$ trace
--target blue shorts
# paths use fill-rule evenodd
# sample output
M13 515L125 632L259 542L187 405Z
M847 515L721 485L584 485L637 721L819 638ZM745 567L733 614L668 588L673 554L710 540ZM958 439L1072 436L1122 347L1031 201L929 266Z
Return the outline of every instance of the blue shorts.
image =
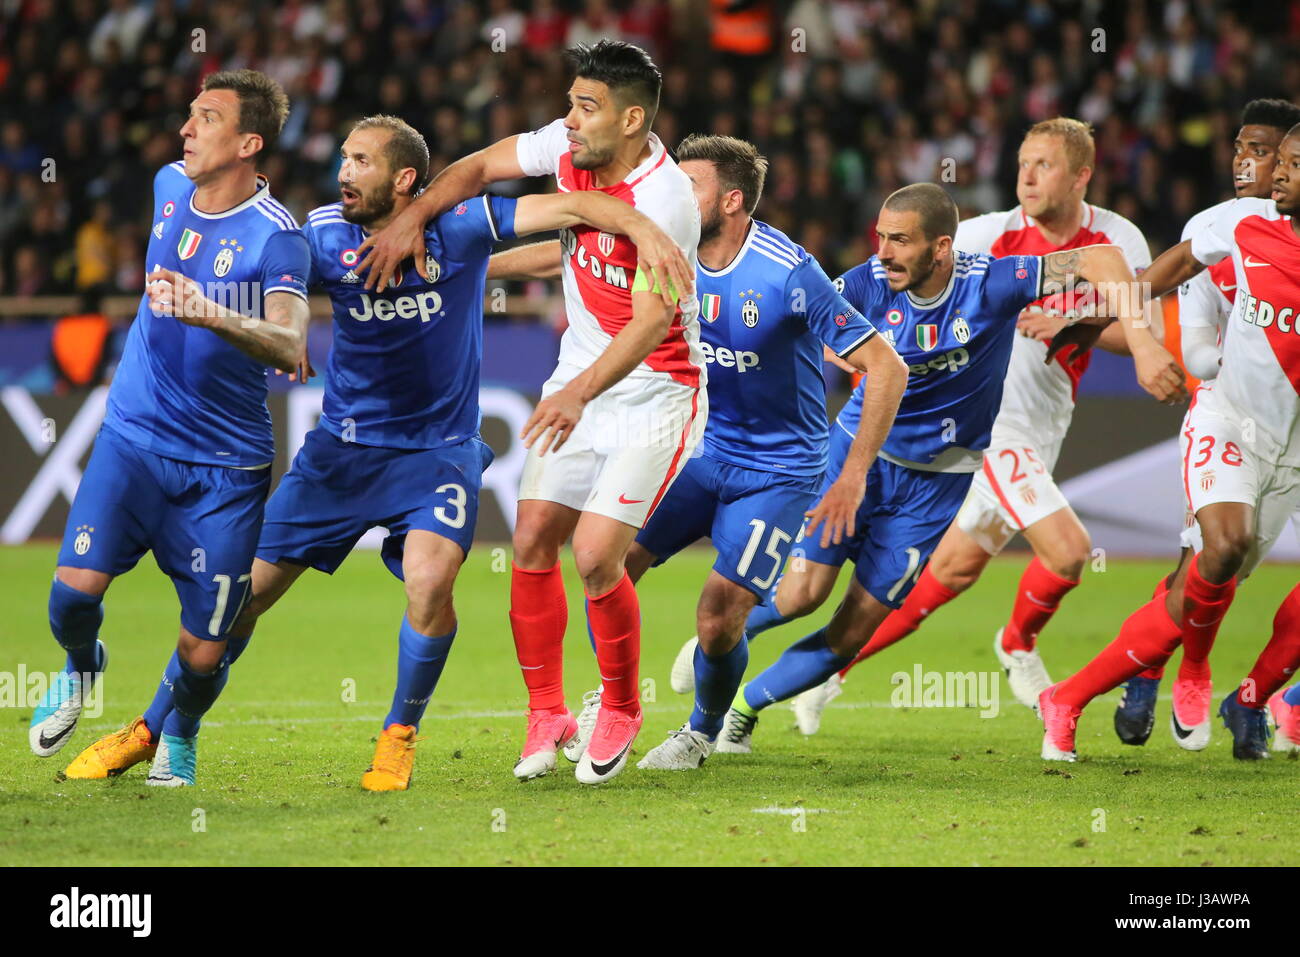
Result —
M271 563L289 561L333 574L368 529L383 525L390 533L382 546L382 559L394 575L403 580L402 559L406 533L412 529L428 530L450 539L467 555L474 535L482 473L494 458L491 449L476 436L452 446L426 450L381 448L344 441L321 426L307 433L303 444L268 503L256 557Z
M855 577L867 592L889 608L899 608L914 586L922 570L965 499L975 473L926 472L897 465L878 457L868 473L866 494L856 516L856 534L837 545L820 548L822 529L800 542L795 553L809 561L839 567L848 559L855 563ZM822 495L838 475L853 438L840 426L831 426L828 470L821 490Z
M718 556L713 567L722 576L755 593L761 600L775 581L801 528L805 512L815 503L821 476L801 476L746 468L703 455L691 458L635 540L662 563L674 554L702 537L711 537Z
M57 564L119 575L131 570L147 550L151 550L160 569L171 577L181 605L181 624L192 634L202 639L223 640L249 596L251 568L270 482L270 468L251 470L183 462L146 451L106 427L101 427L70 512Z

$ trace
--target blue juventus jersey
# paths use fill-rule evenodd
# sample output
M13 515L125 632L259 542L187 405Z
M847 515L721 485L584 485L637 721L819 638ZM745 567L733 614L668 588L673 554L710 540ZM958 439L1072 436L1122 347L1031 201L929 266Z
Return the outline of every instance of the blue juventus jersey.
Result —
M162 456L195 463L244 467L267 465L273 458L272 425L266 402L266 368L208 329L191 326L172 316L154 316L146 293L142 298L111 386L105 423L131 443ZM305 298L310 265L307 245L293 217L271 195L266 179L260 178L257 193L239 205L222 213L201 213L191 204L195 187L178 161L159 170L154 179L154 224L146 255L147 269L170 268L197 282L211 299L246 316L261 318L265 294L285 291Z
M488 258L496 241L513 237L515 199L480 195L431 220L426 229L427 266L433 283L426 283L408 261L383 292L369 293L354 270L366 231L342 218L340 203L312 210L305 229L311 249L313 283L319 282L330 295L334 317L333 345L326 371L322 426L337 437L364 445L405 449L432 449L459 443L478 433L483 301Z
M823 370L823 342L841 357L849 354L876 333L874 327L844 299L813 257L778 230L755 220L733 262L715 273L700 265L697 272L701 346L708 368L709 419L699 451L715 459L753 469L817 476L826 468L828 431Z
M920 301L908 291L893 293L887 283L885 270L876 256L837 279L845 298L860 309L892 343L909 368L909 377L894 425L882 449L882 456L895 463L924 470L965 472L978 470L1000 403L1015 333L1015 321L1023 307L1040 297L1041 258L1035 256L993 257L957 251L953 274L945 290L932 300ZM860 383L837 420L846 431L855 433L861 414L864 387Z

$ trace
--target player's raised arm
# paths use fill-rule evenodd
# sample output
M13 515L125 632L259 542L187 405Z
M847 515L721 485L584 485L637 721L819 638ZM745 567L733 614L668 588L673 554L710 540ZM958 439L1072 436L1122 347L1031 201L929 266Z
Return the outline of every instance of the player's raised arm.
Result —
M644 265L639 263L631 294L632 317L613 339L594 363L557 392L539 403L521 433L525 447L531 447L534 441L541 441L540 454L562 446L577 424L587 403L622 379L648 357L655 348L664 341L676 313L676 306L666 303L660 289L652 284Z
M510 136L452 163L439 173L422 193L386 227L367 237L357 251L363 256L355 267L356 273L365 275L364 289L384 288L404 259L414 258L417 271L426 280L424 229L429 220L460 202L477 195L490 183L523 177L525 173L519 162L517 147L518 136Z
M562 247L559 240L547 240L517 247L494 254L489 258L487 280L558 279L562 274Z
M1186 398L1185 377L1176 360L1153 336L1146 309L1148 301L1144 283L1138 283L1119 246L1100 244L1070 250L1061 250L1042 257L1041 287L1045 291L1063 291L1072 289L1079 280L1087 281L1098 291L1113 314L1118 317L1135 364L1138 380L1145 390L1162 402L1182 401ZM1081 319L1086 324L1102 326L1109 322L1109 315Z
M266 293L263 306L264 318L246 316L208 298L198 283L172 270L157 269L146 276L151 307L156 315L171 315L192 326L208 328L256 361L285 372L297 373L305 355L306 334L311 312L306 299L294 292L274 291Z
M576 191L565 193L523 196L517 201L514 222L516 235L584 225L610 233L626 235L637 248L638 264L646 270L668 306L675 306L678 296L689 295L694 283L694 272L680 248L660 226L626 202L596 191Z

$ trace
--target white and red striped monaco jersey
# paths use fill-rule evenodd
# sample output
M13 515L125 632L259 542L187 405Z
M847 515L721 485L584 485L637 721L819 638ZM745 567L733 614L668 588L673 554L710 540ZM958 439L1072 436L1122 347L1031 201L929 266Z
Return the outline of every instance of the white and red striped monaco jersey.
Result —
M1078 383L1090 361L1089 351L1079 356L1074 348L1063 350L1050 365L1046 363L1047 344L1016 335L1001 404L993 431L994 445L1006 438L1018 438L1045 444L1063 441L1072 419ZM1080 230L1066 243L1056 246L1043 237L1033 219L1020 208L989 213L960 222L954 242L956 249L1002 257L1013 255L1040 255L1096 244L1114 244L1121 249L1129 266L1137 273L1152 263L1147 242L1138 227L1117 213L1084 203ZM1026 307L1072 315L1075 309L1073 298L1055 294Z
M1256 438L1254 449L1264 460L1290 468L1300 468L1300 327L1300 240L1294 232L1292 219L1279 213L1273 200L1246 198L1231 201L1214 220L1203 225L1191 238L1191 252L1197 260L1210 266L1232 256L1238 290L1223 343L1223 356L1215 392L1242 421L1252 423Z
M599 190L631 204L657 224L682 249L692 269L696 269L701 220L690 182L655 135L649 135L650 155L622 181L610 187L596 187L593 173L573 167L565 124L561 118L540 129L517 137L517 157L522 170L529 176L556 175L559 191ZM560 231L564 249L563 280L568 326L561 342L559 362L584 368L592 364L632 317L631 290L638 263L636 248L626 236L616 236L583 225ZM699 345L698 302L693 298L679 303L666 338L629 376L666 376L694 388L704 384L704 357Z
M1180 286L1178 291L1179 323L1184 328L1214 328L1222 339L1235 298L1236 280L1231 258L1226 257ZM1182 232L1180 241L1190 240L1196 232L1210 224L1235 201L1227 200L1199 212L1189 219Z

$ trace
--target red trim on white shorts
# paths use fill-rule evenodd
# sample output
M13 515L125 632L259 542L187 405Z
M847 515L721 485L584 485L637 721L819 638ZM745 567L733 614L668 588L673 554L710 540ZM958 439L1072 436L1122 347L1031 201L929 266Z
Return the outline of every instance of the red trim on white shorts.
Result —
M1021 529L1025 527L1003 493L988 462L986 457L982 465L983 471L998 499L1001 504L1011 517L1017 528Z
M675 476L694 422L698 412L698 403L699 389L697 388L693 391L691 415L683 430L676 450L665 478L654 499L647 514L646 521L651 516L665 494Z
M1197 401L1201 388L1199 387L1193 392L1186 417L1187 427L1183 433L1187 440L1187 449L1184 455L1183 468L1183 473L1185 493L1185 499L1188 511L1194 515L1190 489L1190 480L1189 473L1191 452L1195 443L1194 434L1195 430L1191 423L1191 415Z

